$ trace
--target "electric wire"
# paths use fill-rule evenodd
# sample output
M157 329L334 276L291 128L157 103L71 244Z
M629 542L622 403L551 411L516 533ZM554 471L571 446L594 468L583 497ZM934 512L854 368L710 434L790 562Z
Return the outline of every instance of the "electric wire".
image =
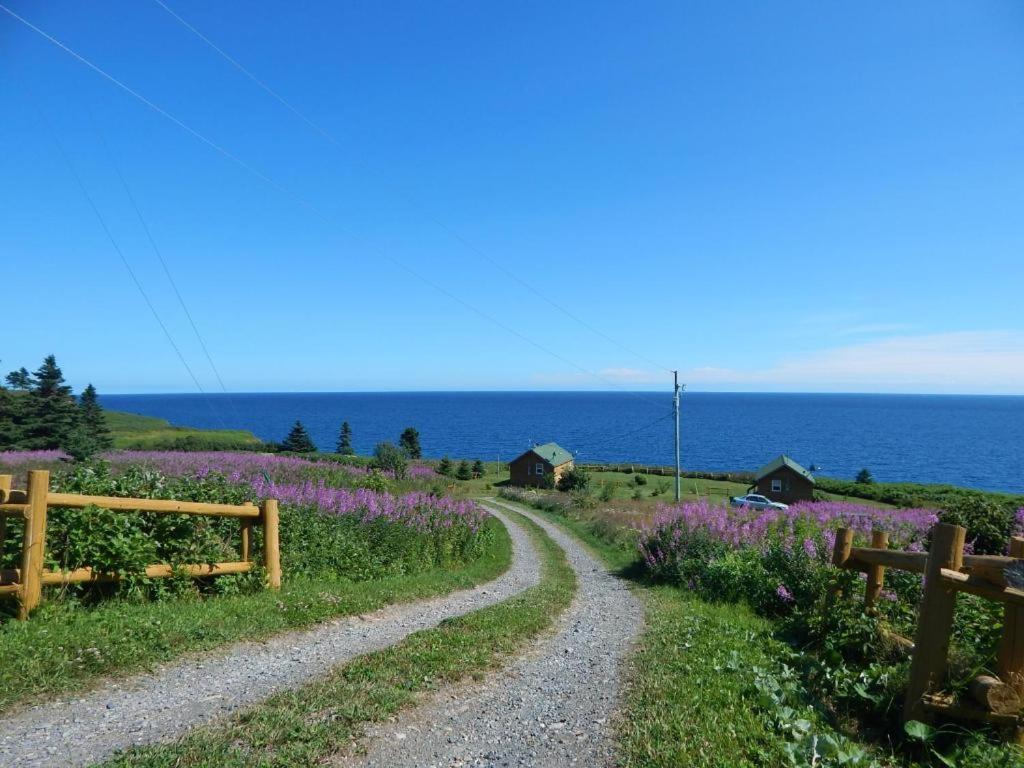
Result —
M37 26L0 3L0 9L19 22L74 58L148 107L222 155L257 177L286 196L291 198L306 208L325 224L339 226L309 200L279 183L187 124ZM624 389L614 382L578 364L523 334L468 302L388 253L345 228L371 251L473 313L566 365L594 378L615 389L643 400L654 400L640 393Z
M504 265L433 214L408 195L400 186L390 185L408 201L421 211L426 218L472 253L486 261L522 287L578 324L623 351L656 367L667 371L671 369L628 347L561 305ZM310 118L280 94L173 10L162 0L152 0L164 11L261 89L282 105L333 146L340 149L342 145L334 135ZM365 167L370 167L357 155L355 160Z
M45 126L75 182L98 221L110 244L125 268L132 282L153 316L179 360L189 375L216 420L221 424L222 428L227 428L219 413L213 406L199 380L167 327L113 234L106 220L84 182L75 165L58 136L55 129L48 119L35 99L30 97L41 123Z
M90 112L92 122L106 154L119 180L152 249L198 342L221 389L227 397L227 401L237 421L242 421L229 394L220 372L173 276L161 250L158 246L147 221L110 147L103 130Z

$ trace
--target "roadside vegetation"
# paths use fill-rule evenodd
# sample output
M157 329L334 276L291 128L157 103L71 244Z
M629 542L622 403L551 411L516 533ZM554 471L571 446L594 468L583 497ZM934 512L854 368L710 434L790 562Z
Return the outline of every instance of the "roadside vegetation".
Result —
M52 489L76 493L230 503L274 497L281 501L281 546L284 581L281 593L264 591L260 572L198 580L188 578L146 579L143 567L155 563L186 564L238 559L238 521L228 519L178 515L114 512L99 508L50 510L46 551L51 568L71 569L85 566L121 576L117 583L46 588L43 605L25 622L13 621L14 599L0 602L0 708L37 695L74 690L103 675L134 670L191 651L311 624L333 616L368 610L393 601L419 599L493 579L510 564L510 545L505 529L473 502L431 494L432 470L399 481L374 470L283 456L219 453L118 452L110 460L57 466ZM0 570L17 566L21 548L21 526L9 526L0 551Z
M503 664L553 623L572 601L577 578L562 551L536 524L514 513L509 513L527 528L542 560L541 583L511 599L442 623L439 627L414 633L399 643L384 650L359 657L316 682L274 696L222 724L193 731L178 742L130 751L105 765L138 768L164 766L262 766L281 768L326 764L333 757L349 751L367 723L383 721L416 702L417 697L461 680L476 679Z
M893 541L910 548L923 546L927 530L938 518L950 519L963 512L879 509L869 517L860 506L831 502L809 504L788 514L748 513L705 502L663 506L654 516L633 514L594 499L503 489L501 496L541 509L585 539L616 568L635 581L648 605L648 625L637 656L621 734L626 766L716 766L784 764L802 766L1008 766L1024 764L1021 749L1001 743L994 731L955 724L902 728L900 711L908 664L905 652L888 640L892 633L912 634L921 578L912 574L890 573L877 615L866 615L862 603L863 587L855 574L828 566L834 529L840 525L856 528L859 538L874 525L888 529ZM993 604L962 595L956 616L951 680L955 691L981 670L991 668L1002 617ZM987 514L963 519L977 544L992 525ZM978 547L978 551L1005 548L1006 538ZM1024 510L1015 523L1024 523Z

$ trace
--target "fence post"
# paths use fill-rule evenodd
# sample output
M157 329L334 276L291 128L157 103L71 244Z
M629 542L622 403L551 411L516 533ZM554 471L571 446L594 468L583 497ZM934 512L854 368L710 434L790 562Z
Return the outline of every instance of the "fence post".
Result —
M1024 609L1008 603L1004 609L1004 625L998 652L997 671L1000 680L1014 689L1020 696L1024 697ZM1011 557L1024 558L1024 537L1012 537L1009 553Z
M281 573L279 543L279 513L277 500L267 499L262 503L261 512L262 522L264 530L264 563L268 588L275 590L281 589Z
M248 562L251 560L251 549L253 522L253 518L242 518L240 522L240 532L241 540L240 549L241 561ZM247 501L246 506L251 505Z
M865 597L865 606L868 611L872 611L875 603L882 592L884 580L885 567L880 565L871 565L867 571L867 577ZM876 530L872 532L871 548L883 550L888 548L888 532Z
M22 556L20 604L18 614L20 620L26 620L30 612L40 603L41 597L42 575L44 561L47 508L47 497L49 490L49 470L29 470L27 484L27 511Z
M903 713L904 720L929 720L929 714L923 703L923 696L937 689L944 681L957 592L943 585L940 573L943 568L957 571L961 570L966 529L959 526L939 523L932 530L931 544L924 574L923 593L918 615L909 681Z
M0 500L5 501L7 493L11 490L12 482L12 475L0 474ZM6 535L6 517L0 513L0 556L2 556Z
M840 568L845 568L850 558L851 554L853 539L853 532L851 529L841 528L836 531L836 536L833 551L833 565Z

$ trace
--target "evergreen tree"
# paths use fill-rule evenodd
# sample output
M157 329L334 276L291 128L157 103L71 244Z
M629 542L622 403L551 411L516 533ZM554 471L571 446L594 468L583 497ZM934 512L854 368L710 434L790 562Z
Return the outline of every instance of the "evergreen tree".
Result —
M11 372L6 375L6 380L7 384L11 389L25 391L30 390L32 383L31 375L27 369L23 367Z
M874 482L871 472L866 468L861 469L855 477L855 482L859 484L870 484Z
M19 445L21 434L21 411L25 397L17 395L0 386L0 451L16 449Z
M399 445L401 448L410 459L420 459L422 455L418 430L412 427L408 427L402 433L399 439Z
M485 473L485 469L481 459L476 459L472 467L472 474L474 478L478 478L482 477Z
M31 387L26 398L24 415L25 422L20 446L30 450L66 448L75 438L80 422L79 410L73 397L71 387L66 384L62 372L53 355L48 355L33 376Z
M97 450L108 450L113 443L102 407L99 403L95 387L90 383L83 391L79 399L79 406L82 426L85 433L96 445Z
M450 459L447 455L442 458L437 467L437 472L443 476L451 476L453 472L453 466Z
M281 450L286 452L305 453L311 453L316 451L317 449L301 421L297 420L281 445Z
M464 481L472 479L472 475L469 463L465 460L462 460L459 464L456 473L456 478L459 480Z
M338 441L336 447L336 453L343 455L354 455L355 453L352 444L352 432L350 424L345 420L341 426Z

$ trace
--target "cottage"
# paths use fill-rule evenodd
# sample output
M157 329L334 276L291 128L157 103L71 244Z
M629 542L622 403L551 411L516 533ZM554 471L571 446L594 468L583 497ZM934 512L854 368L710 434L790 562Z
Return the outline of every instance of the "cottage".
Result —
M815 480L809 471L786 455L781 455L758 471L755 476L754 485L756 492L774 501L788 503L813 499Z
M541 445L536 445L509 463L511 485L541 487L545 485L547 476L556 484L563 474L574 467L572 453L552 442Z

